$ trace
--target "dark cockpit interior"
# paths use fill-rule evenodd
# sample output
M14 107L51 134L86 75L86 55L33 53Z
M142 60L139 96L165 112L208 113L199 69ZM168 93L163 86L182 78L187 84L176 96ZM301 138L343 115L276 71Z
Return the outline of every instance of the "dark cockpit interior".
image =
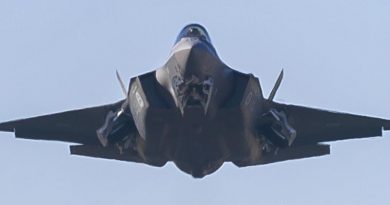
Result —
M188 38L195 37L200 39L211 44L211 40L208 34L206 29L202 26L198 24L189 24L183 28L177 37L175 44L181 40L183 38Z

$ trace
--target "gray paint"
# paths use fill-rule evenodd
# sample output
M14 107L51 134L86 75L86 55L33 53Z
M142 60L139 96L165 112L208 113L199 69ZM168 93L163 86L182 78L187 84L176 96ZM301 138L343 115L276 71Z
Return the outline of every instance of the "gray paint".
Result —
M221 61L209 39L197 34L192 27L202 30L204 28L198 25L192 25L191 31L181 37L174 46L167 62L157 70L132 78L128 91L128 100L108 105L4 123L0 123L0 130L15 132L16 137L31 139L42 139L81 143L83 145L70 147L72 154L145 163L154 166L163 166L169 161L173 161L179 169L197 178L213 173L225 162L232 162L239 167L263 164L329 154L329 146L318 144L322 142L379 136L389 127L390 122L384 119L332 112L299 106L276 103L272 101L281 78L277 82L269 100L264 99L258 78L250 74L243 74L231 68ZM122 109L131 119L126 121L126 127L131 127L122 137L103 141L104 147L97 142L96 130L102 126L109 112L122 113ZM293 129L295 135L291 138L286 132L286 127ZM184 32L190 27L184 27ZM115 148L119 143L121 148ZM206 31L199 33L204 35Z

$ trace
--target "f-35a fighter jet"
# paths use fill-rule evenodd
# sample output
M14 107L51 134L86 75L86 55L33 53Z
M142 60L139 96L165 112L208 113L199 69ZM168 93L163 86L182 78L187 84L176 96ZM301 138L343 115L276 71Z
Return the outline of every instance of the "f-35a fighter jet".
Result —
M330 146L322 143L331 141L381 136L383 130L390 130L390 120L326 111L299 106L276 103L273 99L283 77L282 71L268 99L264 97L258 78L250 74L244 74L229 67L219 58L215 49L205 28L197 24L190 24L182 29L165 64L157 70L131 78L128 91L118 75L126 97L117 103L37 117L1 123L0 131L14 132L17 138L71 142L79 144L70 146L70 154L143 163L154 166L163 166L171 160L181 170L197 178L201 178L216 171L225 162L231 162L240 167L265 164L289 160L326 155L330 153Z

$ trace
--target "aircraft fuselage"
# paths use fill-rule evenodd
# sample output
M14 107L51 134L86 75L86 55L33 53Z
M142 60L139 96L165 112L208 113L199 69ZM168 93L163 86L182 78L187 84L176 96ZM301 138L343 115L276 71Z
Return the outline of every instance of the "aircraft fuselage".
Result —
M258 79L251 75L239 73L230 68L220 60L210 43L195 38L183 38L175 45L167 62L164 66L156 71L133 78L130 84L129 98L134 100L130 104L130 109L142 142L138 144L138 149L150 164L163 165L167 161L173 161L182 170L196 177L202 177L215 171L226 161L231 161L235 163L245 163L241 159L254 160L260 157L260 148L256 130L256 118L260 117L262 112L261 105L263 98Z

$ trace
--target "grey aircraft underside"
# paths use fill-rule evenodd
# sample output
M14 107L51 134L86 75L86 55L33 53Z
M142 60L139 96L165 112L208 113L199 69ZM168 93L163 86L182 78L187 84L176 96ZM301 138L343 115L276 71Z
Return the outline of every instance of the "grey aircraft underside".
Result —
M251 74L245 74L232 69L220 60L204 27L197 24L190 24L181 31L172 49L167 62L157 70L131 78L128 91L118 76L126 98L116 103L95 107L1 123L0 131L13 132L17 138L71 142L79 144L70 146L70 154L143 163L154 166L163 166L170 160L181 170L197 178L213 173L225 162L231 162L240 167L265 164L289 160L326 155L330 153L329 145L322 143L331 141L381 136L383 130L390 130L390 120L328 111L299 106L276 103L273 99L283 77L282 71L268 99L263 96L259 80Z

